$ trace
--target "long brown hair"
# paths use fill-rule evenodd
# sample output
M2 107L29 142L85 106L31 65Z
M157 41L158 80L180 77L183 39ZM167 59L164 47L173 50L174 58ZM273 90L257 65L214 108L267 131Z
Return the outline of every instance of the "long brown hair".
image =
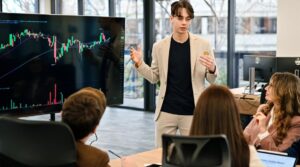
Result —
M244 137L238 110L233 94L231 93L229 89L223 86L211 85L202 93L198 100L197 104L195 108L193 120L191 129L190 134L192 136L202 135L225 134L228 140L231 153L232 166L249 166L250 153L248 145Z
M275 139L274 138L276 145L277 145L281 144L284 138L286 137L288 129L290 128L291 119L296 115L300 115L299 111L300 103L300 82L299 78L295 75L291 73L286 72L280 73L282 72L278 72L273 74L270 80L269 87L271 86L275 100L274 99L275 103L267 101L268 107L268 112L264 114L266 114L270 111L273 105L274 105L274 120L273 125L276 127L277 131L277 135Z

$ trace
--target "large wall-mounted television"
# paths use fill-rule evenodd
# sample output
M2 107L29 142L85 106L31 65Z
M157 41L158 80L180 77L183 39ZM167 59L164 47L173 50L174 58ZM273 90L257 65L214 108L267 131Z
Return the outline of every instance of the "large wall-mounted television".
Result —
M124 53L125 31L125 19L113 17L79 16L53 15L27 14L20 14L0 13L0 114L43 112L59 112L63 102L66 97L83 87L90 86L102 90L106 95L108 105L123 104Z
M276 70L276 57L274 56L253 55L252 55L245 55L243 61L244 65L243 66L243 80L249 81L249 68L254 67L255 69L255 81L258 82L268 82L272 75Z

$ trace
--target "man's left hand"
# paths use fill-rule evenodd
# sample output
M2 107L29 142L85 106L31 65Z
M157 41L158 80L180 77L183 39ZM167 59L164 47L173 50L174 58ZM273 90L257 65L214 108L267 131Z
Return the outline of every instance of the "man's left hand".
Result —
M211 56L201 55L199 58L201 64L205 66L210 73L214 73L215 71L216 66L214 60Z

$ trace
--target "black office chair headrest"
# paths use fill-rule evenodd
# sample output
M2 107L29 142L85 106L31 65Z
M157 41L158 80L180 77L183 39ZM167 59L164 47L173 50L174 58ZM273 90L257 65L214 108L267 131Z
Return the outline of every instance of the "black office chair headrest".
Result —
M227 139L225 135L220 135L198 136L187 136L169 135L165 134L162 136L163 144L163 161L162 163L164 167L192 167L211 166L230 167L231 163L230 152Z
M61 122L39 121L22 120L14 118L10 118L2 117L0 120L0 152L1 160L0 165L6 160L11 163L12 161L21 166L54 166L75 166L76 162L76 150L74 138L71 130L68 126Z

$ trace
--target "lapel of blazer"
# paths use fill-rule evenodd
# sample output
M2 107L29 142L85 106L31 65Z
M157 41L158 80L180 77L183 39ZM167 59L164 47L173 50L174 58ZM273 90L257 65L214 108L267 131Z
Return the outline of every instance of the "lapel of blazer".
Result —
M196 41L197 39L193 34L189 33L190 41L190 52L191 56L190 54L191 68L191 76L195 75L193 74L197 58L197 52L194 52L197 50L196 47L200 47L201 46L196 46Z
M163 71L166 78L166 82L167 80L168 67L169 59L169 55L170 49L171 37L173 36L169 36L163 41L162 45L161 50L162 48L162 55L158 55L163 57L162 58Z

